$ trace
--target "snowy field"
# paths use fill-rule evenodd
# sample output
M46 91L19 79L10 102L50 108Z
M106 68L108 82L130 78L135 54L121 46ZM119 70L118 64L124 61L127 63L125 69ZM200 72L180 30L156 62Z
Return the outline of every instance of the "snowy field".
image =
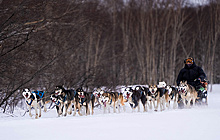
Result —
M152 111L146 112L139 112L132 113L128 105L126 106L127 112L103 114L101 109L95 108L95 114L88 116L75 116L69 115L66 117L57 117L56 110L54 109L48 111L47 113L43 112L40 119L29 118L28 113L23 117L21 117L22 111L16 115L18 117L12 117L8 115L0 113L0 130L1 140L73 140L148 140L216 140L220 140L220 85L213 85L213 92L209 92L208 97L209 105L205 107L197 106L190 109L172 109L161 112L156 112ZM33 109L31 113L35 113Z

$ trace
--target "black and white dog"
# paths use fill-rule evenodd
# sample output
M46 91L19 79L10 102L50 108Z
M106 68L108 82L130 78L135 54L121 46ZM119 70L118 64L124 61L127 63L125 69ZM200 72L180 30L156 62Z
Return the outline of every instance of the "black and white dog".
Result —
M103 91L99 86L96 90L94 90L92 94L95 96L95 102L94 100L95 104L94 106L96 107L99 106L101 107L101 105L99 101L99 99L102 95L104 93L104 89Z
M178 102L177 104L178 98L178 94L179 96L178 92L178 88L175 87L170 85L167 85L166 88L167 92L165 94L165 98L166 106L169 110L170 106L170 102L173 101L173 109L176 109L178 106Z
M159 106L160 106L160 110L162 111L165 110L165 94L167 91L166 89L162 87L158 87L157 85L149 85L149 91L147 95L147 99L148 103L147 106L149 103L149 108L152 109L152 102L154 106L154 110L157 111Z
M29 109L29 116L32 117L31 111L31 107L33 107L35 110L35 118L38 119L36 118L41 117L41 108L40 103L44 106L44 110L45 112L47 111L43 97L44 97L44 92L42 91L32 91L31 93L31 90L27 88L25 88L24 90L23 88L22 94L25 99L27 105ZM39 113L38 115L38 110L36 109L39 109Z
M135 105L132 98L133 92L133 91L132 87L126 87L123 92L123 94L124 102L128 102L132 108L133 105L134 107ZM125 112L125 107L124 110Z
M146 111L145 106L146 101L146 97L145 93L144 88L140 86L136 86L133 90L132 87L129 87L125 88L124 93L123 91L123 96L125 100L125 101L129 103L132 109L132 113L138 106L138 112L140 112L140 105L139 107L140 102L141 102L144 108L144 111Z
M94 113L94 109L95 95L94 97L93 93L87 92L84 91L82 87L81 87L77 89L76 90L75 102L74 107L74 113L73 115L75 116L78 109L78 113L81 117L82 116L81 111L81 107L84 106L86 107L86 115L89 115L90 113L89 105L91 104L92 111L92 115Z
M63 114L63 108L65 109L64 116L66 116L68 111L68 115L69 114L72 114L72 105L74 102L74 97L76 93L74 90L70 89L66 90L63 86L56 86L55 89L54 93L51 94L51 99L56 105L56 107L58 115L59 116ZM69 113L68 110L68 108L69 109Z
M140 102L141 102L144 108L144 113L146 111L145 106L146 101L146 97L144 89L140 86L136 86L133 91L132 98L132 99L134 103L133 110L137 107L138 107L138 112L140 112L140 104L139 106Z

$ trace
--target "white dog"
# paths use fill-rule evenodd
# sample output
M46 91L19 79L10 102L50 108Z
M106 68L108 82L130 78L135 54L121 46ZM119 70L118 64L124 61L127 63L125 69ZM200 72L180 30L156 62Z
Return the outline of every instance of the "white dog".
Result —
M41 117L41 111L40 102L41 100L41 104L45 107L44 108L45 113L46 111L47 110L45 105L42 100L43 96L44 96L44 92L38 91L31 92L30 89L26 88L27 89L23 89L22 95L24 96L26 103L29 108L29 116L32 117L31 111L31 107L33 107L35 110L35 119L38 119L36 118ZM37 108L39 108L39 116L38 113Z

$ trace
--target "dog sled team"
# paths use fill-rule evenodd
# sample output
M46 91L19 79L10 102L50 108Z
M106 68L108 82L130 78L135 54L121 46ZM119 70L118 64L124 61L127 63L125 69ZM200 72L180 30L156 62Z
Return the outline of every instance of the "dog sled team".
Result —
M32 91L29 89L23 89L22 93L26 101L26 103L29 108L29 115L32 116L31 111L32 106L35 110L35 118L41 117L41 106L44 106L44 110L46 113L46 103L52 102L55 106L57 111L58 116L66 116L68 112L68 114L73 114L74 117L77 114L81 116L84 114L87 115L94 114L94 107L101 107L104 113L109 113L112 108L114 113L123 111L126 112L126 104L131 107L133 113L136 109L139 113L141 105L144 113L150 110L158 111L162 111L166 109L189 108L198 104L208 104L207 99L207 88L208 82L205 80L206 76L203 70L195 64L194 59L190 57L184 60L185 66L180 72L177 79L177 86L172 86L168 85L163 81L156 85L140 86L140 85L132 87L125 87L122 92L113 92L115 91L107 92L100 88L98 88L91 92L86 92L82 87L75 89L67 89L62 86L56 86L54 90L50 95L50 100L45 101L47 99L43 91ZM39 115L38 112L38 108L39 110Z

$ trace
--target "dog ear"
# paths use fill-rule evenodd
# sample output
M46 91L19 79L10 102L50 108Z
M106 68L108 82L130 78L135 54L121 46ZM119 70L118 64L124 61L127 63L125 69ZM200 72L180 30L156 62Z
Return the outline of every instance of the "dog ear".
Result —
M185 81L185 84L187 84L187 81Z

